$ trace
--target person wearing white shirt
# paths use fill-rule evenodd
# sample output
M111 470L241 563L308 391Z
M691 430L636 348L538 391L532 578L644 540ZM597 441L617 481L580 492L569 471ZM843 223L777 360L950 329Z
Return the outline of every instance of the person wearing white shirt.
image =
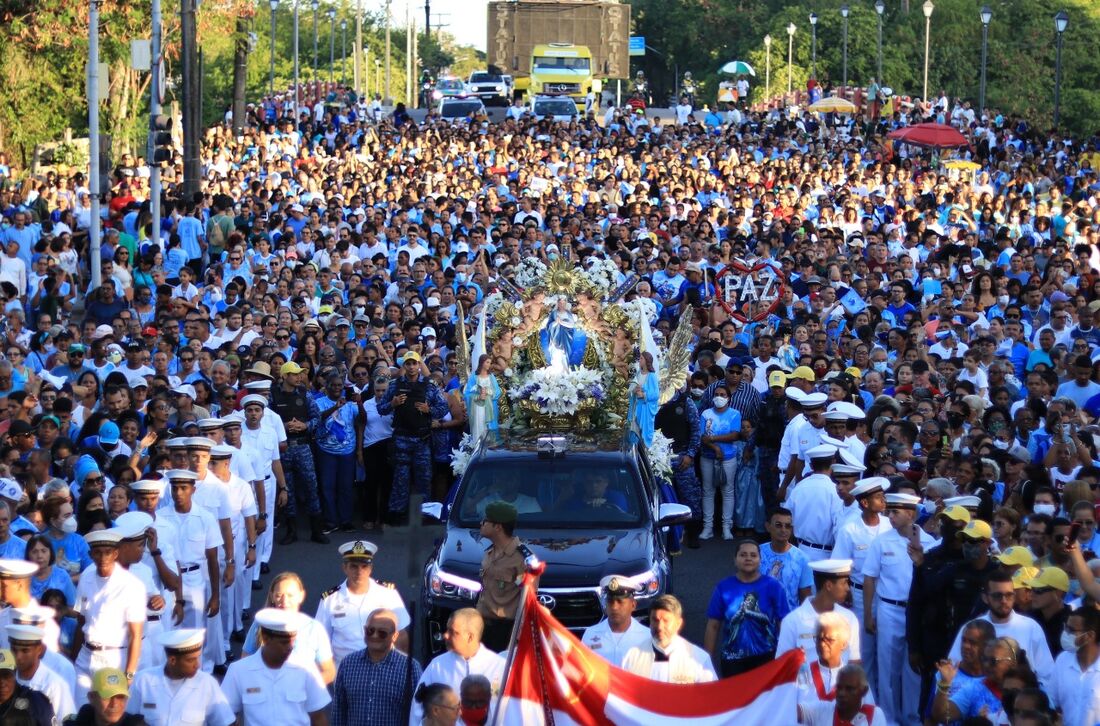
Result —
M877 637L878 696L888 719L894 723L919 723L920 678L909 665L906 637L906 607L913 574L913 566L909 549L922 553L936 541L915 523L920 497L907 493L888 493L886 497L887 515L892 525L892 530L877 537L871 542L863 568L864 586L864 630Z
M805 454L813 472L801 481L787 494L784 505L792 514L795 535L799 541L799 548L811 563L829 558L833 548L835 527L842 513L843 503L836 491L836 485L829 475L837 450L835 446L824 444L808 450Z
M582 643L595 653L617 667L621 667L623 658L632 647L645 645L650 639L650 630L632 617L636 604L637 586L626 577L615 575L609 575L601 580L600 586L605 603L604 611L606 617L599 623L586 629L582 636Z
M163 651L163 665L140 670L134 678L127 707L127 713L141 715L149 726L171 726L175 724L208 724L212 726L228 726L237 720L215 677L201 671L204 631L200 629L180 629L162 633L154 646Z
M822 702L815 705L805 707L799 706L799 723L808 726L836 726L836 724L845 724L849 726L886 726L890 723L883 709L864 702L869 690L865 673L858 664L850 664L840 669L836 676L835 700Z
M844 664L843 655L849 648L851 631L847 620L834 611L820 614L815 624L813 640L816 650L801 667L796 680L798 691L798 706L805 711L814 708L820 703L835 701L837 677ZM864 704L875 704L872 693L869 689L863 700Z
M446 684L458 692L463 679L472 674L485 676L490 683L492 692L498 694L503 686L505 659L500 655L488 649L480 640L485 625L481 614L474 608L463 608L451 613L445 634L450 650L434 658L427 666L421 675L417 688L436 683ZM423 706L414 701L410 713L410 726L419 726L423 717Z
M16 678L17 682L43 694L50 701L58 723L77 713L71 686L66 679L43 664L46 648L43 642L44 630L35 626L21 625L8 625L6 631L16 668Z
M1061 711L1064 726L1093 726L1100 722L1100 612L1094 608L1079 608L1068 617L1061 638L1063 650L1055 662L1054 673L1048 692L1053 706Z
M860 660L860 625L854 613L839 604L847 600L849 592L849 578L852 568L852 560L829 559L811 562L810 566L814 573L815 594L805 600L781 620L776 650L776 656L800 647L808 662L816 658L815 640L821 616L832 613L843 619L847 624L849 634L845 638L846 646L841 653L843 663Z
M635 674L658 681L685 684L709 682L717 680L710 655L703 649L689 642L679 634L683 626L682 606L679 600L670 594L656 597L650 608L650 641L630 649L623 659L622 668Z

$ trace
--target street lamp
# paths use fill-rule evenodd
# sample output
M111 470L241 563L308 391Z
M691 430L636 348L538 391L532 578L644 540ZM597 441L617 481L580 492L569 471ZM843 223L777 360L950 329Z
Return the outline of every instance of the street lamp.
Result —
M341 20L342 40L342 68L341 81L345 86L347 82L346 76L347 64L346 65L347 56L346 52L347 38L347 30L348 24L346 19Z
M769 33L764 37L764 41L766 48L766 101L770 104L770 65L772 38Z
M987 53L988 27L992 17L992 9L987 5L983 5L979 14L982 25L982 41L979 98L979 115L984 114L985 107L986 85Z
M883 83L882 63L883 57L882 45L883 31L883 18L885 10L885 3L881 0L876 0L874 8L878 16L877 60L877 80L879 84Z
M816 26L818 18L816 13L811 12L809 16L809 21L811 25L812 39L812 75L816 80Z
M311 0L311 5L313 12L313 75L314 97L317 92L318 58L318 18L319 0Z
M922 98L927 102L928 96L928 77L930 44L930 20L935 7L931 0L925 0L922 6L922 10L926 20L925 37L925 50L923 80L923 94Z
M789 37L787 73L788 77L788 84L787 93L791 95L793 88L792 66L793 64L793 40L796 30L796 26L791 22L786 29Z
M335 39L335 23L336 9L333 7L328 10L328 14L330 21L330 61L329 84L331 85L334 79L334 61Z
M848 25L849 7L847 3L843 3L840 8L840 12L843 19L843 70L842 74L843 80L842 85L846 91L848 84Z
M1054 17L1055 27L1057 36L1056 49L1056 66L1055 85L1054 108L1054 127L1058 128L1060 117L1060 91L1061 83L1063 35L1068 25L1069 17L1067 12L1063 9L1058 12Z
M293 113L295 128L297 128L299 119L300 95L299 87L300 83L299 74L299 10L300 4L299 0L294 0L293 17L293 61L294 109Z
M269 76L270 94L274 97L275 49L276 16L279 0L269 0L269 4L271 12L270 53L270 67Z

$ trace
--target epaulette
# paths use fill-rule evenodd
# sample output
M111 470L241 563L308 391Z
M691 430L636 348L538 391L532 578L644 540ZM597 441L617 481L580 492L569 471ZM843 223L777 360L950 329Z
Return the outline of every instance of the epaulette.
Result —
M525 559L529 557L534 557L534 553L532 551L528 546L521 542L518 546L518 551L523 555Z
M323 592L320 597L322 601L323 600L340 590L340 584L330 589Z
M387 581L375 580L375 583L379 585L388 589L395 590L396 588L396 584L392 582Z

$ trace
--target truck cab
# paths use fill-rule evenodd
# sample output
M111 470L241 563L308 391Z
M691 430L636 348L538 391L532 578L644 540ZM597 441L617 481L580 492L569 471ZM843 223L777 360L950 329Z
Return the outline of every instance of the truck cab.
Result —
M527 91L529 97L544 95L551 96L569 96L578 105L583 107L585 97L591 89L599 93L598 82L594 77L592 63L592 55L588 47L579 45L556 43L535 46L532 52L530 76Z

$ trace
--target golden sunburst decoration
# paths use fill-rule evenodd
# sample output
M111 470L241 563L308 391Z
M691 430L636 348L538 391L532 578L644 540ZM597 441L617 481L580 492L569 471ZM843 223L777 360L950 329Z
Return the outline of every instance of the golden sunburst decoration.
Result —
M544 277L546 290L548 294L572 296L579 292L578 284L579 280L572 263L568 260L560 257L551 262Z

